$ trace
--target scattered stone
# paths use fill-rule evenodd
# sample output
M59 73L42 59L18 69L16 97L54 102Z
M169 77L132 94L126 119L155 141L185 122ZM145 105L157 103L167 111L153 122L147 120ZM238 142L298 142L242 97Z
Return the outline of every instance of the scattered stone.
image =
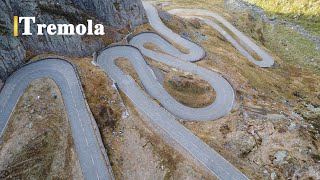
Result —
M227 142L226 146L238 155L245 155L249 153L256 145L256 142L253 136L244 131L236 131L238 132L233 132L228 134L227 137Z
M230 130L231 131L229 126L227 124L223 124L220 128L219 130L224 136L228 134L229 132L230 134Z
M286 106L291 107L295 106L294 105L293 103L287 100L283 100L283 102Z
M281 45L286 46L287 46L287 43L283 40L281 40L279 41Z
M33 123L31 122L27 124L26 127L26 128L31 129L33 127Z
M273 164L277 165L281 165L284 164L286 159L288 155L288 152L283 150L279 151L277 151L274 155L275 160L274 158L273 163Z
M56 93L52 93L52 97L55 99L57 99L57 94Z
M180 33L180 37L181 36L189 40L193 40L192 39L189 33L185 31L183 31Z
M163 2L159 3L156 5L161 6L166 7L171 6L172 3L170 2Z
M30 114L34 114L35 110L33 109L31 109L30 112Z
M124 127L122 127L119 132L119 135L122 136L123 136L124 132Z
M288 128L289 131L291 131L295 129L296 129L297 125L295 122L292 122Z
M277 17L272 17L268 19L271 21L273 21L277 19Z
M320 107L317 107L317 109L314 105L305 103L304 102L304 106L307 107L308 110L314 113L320 113Z
M125 36L121 34L115 34L113 37L113 41L116 42L118 42L122 40Z
M207 37L205 35L201 34L198 32L193 31L192 33L195 38L199 41L203 41L207 40Z
M285 119L285 116L281 114L267 114L267 118L273 121L279 121Z
M129 117L129 113L126 109L122 114L122 119L125 119Z
M291 112L291 116L295 118L297 118L301 120L303 120L303 117L299 114L296 112Z
M272 172L270 176L271 180L276 180L277 179L277 175L276 172Z

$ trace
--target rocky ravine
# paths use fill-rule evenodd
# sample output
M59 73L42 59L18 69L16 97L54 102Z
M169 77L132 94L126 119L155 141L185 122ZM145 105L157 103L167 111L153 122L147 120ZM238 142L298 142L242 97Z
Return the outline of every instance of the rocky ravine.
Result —
M114 41L121 39L122 35L118 33L122 30L129 30L146 22L145 13L140 0L128 0L124 1L110 0L94 0L89 2L84 0L42 0L38 1L6 0L0 1L0 40L1 44L0 49L0 84L15 70L24 62L27 52L31 55L40 54L55 54L76 57L82 57L90 55ZM101 23L105 25L106 36L50 36L45 32L45 36L20 36L18 39L12 36L13 29L12 18L15 15L26 17L36 17L36 23L53 24L86 24L88 19L92 19L96 23ZM31 31L34 35L37 30L37 26L32 26ZM20 35L24 27L19 27Z

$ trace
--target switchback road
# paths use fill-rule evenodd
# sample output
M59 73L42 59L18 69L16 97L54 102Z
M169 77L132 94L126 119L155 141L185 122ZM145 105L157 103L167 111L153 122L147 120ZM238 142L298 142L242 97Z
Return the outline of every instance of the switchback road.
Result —
M77 72L71 63L65 60L59 59L44 59L25 65L8 78L4 86L0 92L0 138L18 101L22 94L31 82L37 79L46 77L52 79L58 86L62 94L69 121L75 145L75 148L80 162L80 166L85 179L107 179L105 180L114 179L112 171L101 140L101 136L95 130L97 127L87 104Z
M174 9L170 11L169 12L169 13L177 15L185 15L182 17L193 18L197 18L201 20L213 28L217 30L220 34L224 36L228 42L234 46L238 51L250 61L256 65L260 67L271 67L274 63L274 59L264 50L257 45L225 19L221 16L215 13L206 10L196 9ZM240 40L241 44L241 45L225 30L220 26L212 20L204 17L208 17L214 19L222 24L228 29ZM245 49L248 49L257 54L261 59L256 59Z
M165 138L181 147L206 168L220 179L247 179L247 177L216 152L187 129L176 120L177 117L187 120L201 121L206 120L214 120L228 114L233 107L235 96L234 91L231 85L218 73L211 71L192 63L201 60L205 55L205 50L200 46L179 36L166 27L161 21L155 8L151 5L144 3L149 21L152 27L166 37L190 51L186 54L182 53L164 38L154 33L142 33L128 39L130 45L118 45L109 47L100 52L97 59L97 63L101 69L105 71L117 84L120 89L126 94L135 105L139 112L148 117L151 123L157 127L161 134L165 134ZM207 81L216 90L216 98L215 102L208 106L203 108L193 108L187 107L178 102L167 93L157 80L152 70L148 65L143 56L146 56L154 60L165 64L180 70L186 71L198 76ZM128 60L135 69L146 91L143 91L131 76L124 73L114 62L120 58L124 58ZM144 48L144 44L150 42L161 48L162 53L156 52L152 50ZM157 99L160 103L160 105L153 100L153 98Z
M151 4L143 3L151 26L163 36L153 33L141 33L129 39L129 45L115 46L108 47L99 53L97 60L98 65L117 83L119 88L128 96L142 114L147 116L151 123L157 127L170 141L182 148L206 168L220 179L249 179L231 164L177 121L177 117L185 120L202 121L215 120L228 114L233 107L235 96L232 86L219 73L211 71L192 63L205 57L206 53L204 49L195 43L181 37L166 27L161 21L155 8ZM83 174L86 179L114 179L111 168L99 135L95 129L97 128L87 104L77 73L72 64L65 60L59 59L44 59L24 66L9 77L0 93L0 138L18 101L24 91L33 80L45 77L52 79L59 87L63 97L76 147L77 152ZM210 105L203 108L191 108L183 105L170 96L160 84L151 69L146 62L143 56L147 57L180 70L192 73L207 81L214 89L216 93L216 100ZM207 11L194 9L177 9L169 12L176 14L186 13L189 18L198 15L214 18L220 22L238 37L244 46L258 54L262 59L261 61L252 57L249 52L233 39L225 30L209 19L196 16L217 30L243 55L250 61L261 67L269 67L273 65L274 59L219 15ZM140 88L131 76L127 75L118 68L114 61L119 58L125 58L129 60L140 77L146 92ZM144 44L150 42L160 47L163 53L158 52L145 48ZM182 53L168 41L165 38L187 49L189 53ZM153 98L157 99L161 104L156 103Z

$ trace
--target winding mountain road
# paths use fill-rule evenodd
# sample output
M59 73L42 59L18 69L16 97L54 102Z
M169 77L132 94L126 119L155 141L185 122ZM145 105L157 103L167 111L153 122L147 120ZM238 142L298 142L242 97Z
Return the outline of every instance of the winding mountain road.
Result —
M104 147L100 138L101 136L95 130L97 127L87 104L77 72L71 63L65 60L59 59L44 59L27 64L18 70L8 78L0 94L0 137L2 136L10 117L18 101L22 94L31 82L37 79L45 77L52 79L58 86L62 94L70 125L78 157L80 162L80 166L85 179L107 179L105 180L114 179L109 161L106 155Z
M228 42L234 46L238 51L250 61L256 65L260 67L270 67L274 64L274 60L266 51L262 49L246 36L225 19L219 15L215 13L206 10L196 9L174 9L169 11L169 13L176 15L183 15L183 17L190 18L196 18L201 20L213 28L217 30L220 34L224 36ZM216 23L212 20L204 17L207 17L212 18L224 25L227 28L240 40L241 44L241 45L226 31ZM245 46L248 49L256 53L262 59L260 60L255 59L244 47L241 46Z
M157 34L148 32L139 34L133 37L128 37L129 45L121 45L111 46L101 51L98 56L97 61L98 66L112 78L116 82L118 86L135 105L139 112L147 116L151 123L156 126L160 133L165 135L169 140L185 150L195 159L220 179L248 179L246 176L216 152L177 121L176 116L185 120L200 121L205 121L217 119L228 114L233 107L235 96L232 86L218 73L210 71L191 62L200 61L206 54L204 49L200 46L178 35L166 27L159 18L157 11L153 6L147 3L143 3L150 23L153 28L167 38L176 43L189 50L187 54L182 53L163 37ZM213 87L216 92L216 100L210 105L203 108L191 108L181 104L168 94L160 84L149 66L143 56L145 56L162 63L183 71L189 72L200 77L205 80ZM143 85L146 92L139 86L131 76L124 73L115 63L116 59L124 58L128 60L135 69ZM145 43L151 43L156 45L160 48L162 53L151 50L144 47ZM153 98L157 99L160 103L160 105L153 100Z
M183 38L166 27L159 18L157 11L151 4L143 3L151 26L163 36L153 33L141 33L129 39L129 45L110 46L99 53L96 63L117 83L119 88L128 96L142 114L147 116L152 124L156 126L169 140L185 150L190 155L220 179L235 179L240 180L248 178L236 168L176 120L177 117L185 120L202 121L215 120L228 114L234 105L235 95L233 88L219 73L211 71L192 63L205 57L206 53L202 47L193 42ZM100 134L95 131L97 127L87 104L76 70L70 62L60 59L45 59L25 65L8 78L0 94L0 138L20 97L30 83L36 79L47 77L55 81L61 91L68 116L81 168L85 179L114 179L110 165L100 138ZM191 108L181 104L168 94L158 81L152 70L148 65L143 56L147 57L175 68L198 76L209 83L214 89L217 97L213 103L203 108ZM255 59L224 30L210 19L196 16L217 30L243 55L250 61L261 67L270 67L274 62L273 58L219 15L204 10L188 9L177 9L169 12L176 14L187 13L189 17L194 18L192 14L212 17L219 21L237 36L245 46L258 54L263 59L260 61ZM137 72L146 91L142 90L131 76L125 74L114 62L121 57L129 60ZM161 48L162 53L145 48L143 44L151 42ZM176 43L189 50L189 53L182 53L166 39ZM157 99L161 105L155 102L153 98Z

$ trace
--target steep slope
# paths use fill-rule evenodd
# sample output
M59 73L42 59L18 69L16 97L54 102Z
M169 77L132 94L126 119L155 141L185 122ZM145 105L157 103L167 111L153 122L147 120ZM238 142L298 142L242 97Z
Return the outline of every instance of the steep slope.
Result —
M92 15L96 16L108 25L119 28L122 28L128 25L132 27L139 25L143 23L145 13L142 7L141 1L135 0L128 0L124 1L114 0L72 0L75 5L80 7L80 9L87 11Z
M5 80L11 72L12 72L23 63L23 59L25 56L25 51L22 45L18 39L12 36L0 36L0 87L2 86L2 82L1 80ZM0 35L2 35L10 33L12 25L11 18L13 16L11 7L8 3L7 1L0 1Z
M104 47L112 42L120 40L123 36L121 32L126 32L131 29L146 22L144 10L140 0L134 0L118 2L114 0L96 0L92 1L78 0L51 0L47 1L43 0L38 1L8 0L2 0L0 3L0 11L1 15L0 22L0 40L2 44L0 51L0 78L3 82L18 66L22 64L26 55L25 51L28 51L30 55L48 53L76 57L81 57L88 56ZM49 36L45 31L43 36L21 36L15 39L12 35L13 30L12 19L14 15L25 17L36 17L36 23L43 24L87 24L87 19L92 19L94 23L100 23L105 25L106 36ZM31 32L36 35L37 29L37 25L31 25ZM19 30L21 35L24 26L20 26Z

